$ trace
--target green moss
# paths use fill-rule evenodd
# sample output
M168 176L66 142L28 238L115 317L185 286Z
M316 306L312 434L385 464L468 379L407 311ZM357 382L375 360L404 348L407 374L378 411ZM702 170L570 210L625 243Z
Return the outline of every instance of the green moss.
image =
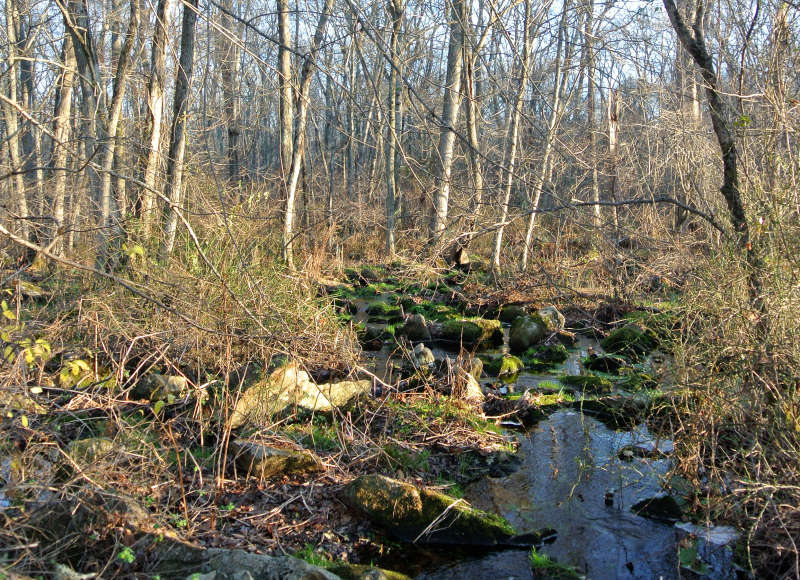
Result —
M367 307L367 312L370 322L389 322L394 323L401 322L402 320L401 310L399 306L389 304L383 301L378 300L370 303Z
M362 580L368 578L378 578L381 580L410 580L410 577L398 572L377 568L373 566L356 564L352 564L345 562L335 562L325 566L326 569L344 580Z
M538 552L535 547L531 549L530 558L531 568L534 573L534 578L544 580L578 580L583 577L572 567L556 562L546 555Z
M601 341L601 345L608 353L639 358L654 349L658 344L658 336L652 331L635 324L629 324L611 332L606 338Z
M432 451L425 449L421 451L404 448L398 445L393 444L383 445L383 450L388 460L390 468L395 469L399 467L405 471L417 471L426 472L430 470L430 466L429 459Z
M424 301L420 303L413 303L407 310L408 313L421 314L428 320L434 320L442 322L456 318L460 315L458 311L444 304L434 303L428 301Z
M527 312L523 306L510 304L504 306L500 309L499 316L499 320L507 323L511 323L518 317L527 315Z
M538 345L530 348L520 354L520 359L524 362L526 367L532 370L546 370L566 361L569 355L565 346L561 344L555 345Z
M659 385L658 381L651 375L645 372L636 370L632 370L628 373L623 374L623 378L617 382L617 386L625 390L632 392L640 392L657 390Z
M587 392L595 393L604 392L611 392L613 387L609 379L592 374L583 374L581 375L561 375L558 380L565 385Z
M504 356L488 357L488 356L481 358L484 362L484 370L488 376L507 376L516 375L524 369L524 362L517 357L512 355L502 355Z
M621 368L622 368L630 364L622 357L618 355L596 355L587 357L582 360L582 365L588 370L614 374L618 374Z
M417 488L410 484L378 475L366 475L356 479L343 489L343 499L352 506L363 511L376 523L384 527L395 536L405 540L418 540L438 543L472 545L492 545L504 543L516 533L513 527L502 517L475 509L463 502L442 493L424 488ZM440 522L434 529L428 529L434 521Z
M483 336L483 331L481 327L474 322L466 320L447 320L442 323L440 338L445 341L452 344L462 344L465 346L476 346L480 343Z
M502 345L504 341L504 335L501 323L499 320L494 320L476 317L468 320L481 328L482 333L480 341L480 346L487 348L494 348Z

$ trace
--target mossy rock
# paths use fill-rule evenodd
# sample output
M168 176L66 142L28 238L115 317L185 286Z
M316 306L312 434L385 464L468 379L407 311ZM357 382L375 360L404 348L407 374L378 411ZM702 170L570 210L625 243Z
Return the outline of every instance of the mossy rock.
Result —
M230 445L237 467L246 474L262 478L267 478L286 473L317 471L322 469L321 461L310 451L303 452L277 448L255 442L244 440L233 440Z
M547 333L547 325L538 314L519 317L514 321L511 327L509 337L509 346L512 353L520 353L537 344L541 343L544 339Z
M445 345L451 347L463 346L467 348L475 347L481 342L484 331L477 323L467 320L447 320L436 325L434 334L436 339Z
M405 337L411 341L431 341L431 333L424 315L420 314L411 314L402 325L396 328L396 335Z
M376 301L369 304L366 311L368 315L368 321L376 323L395 323L402 321L401 307L388 304L382 301Z
M569 356L566 348L560 343L555 345L538 345L530 348L523 353L521 353L519 358L523 361L526 367L531 370L546 370L566 361Z
M548 306L538 310L537 314L541 320L545 323L547 331L554 332L563 330L565 326L565 317L555 306Z
M608 393L612 391L613 387L612 382L606 378L591 374L584 374L580 375L563 375L559 377L559 381L565 385L569 386L581 391L591 393Z
M515 304L508 304L501 307L498 317L501 322L509 323L513 323L514 320L522 316L526 316L528 314L526 310L523 306Z
M421 314L430 320L442 321L451 320L460 316L459 312L446 304L434 303L428 301L424 301L420 303L416 303L407 310L411 313Z
M506 520L497 515L478 510L459 500L438 492L376 474L359 477L347 485L342 492L342 498L349 506L362 512L372 521L400 540L437 544L493 546L506 545L514 537L515 531Z
M376 351L381 349L385 341L390 338L389 333L378 327L371 325L364 326L362 324L356 331L358 340L363 349L369 351Z
M335 574L343 580L411 580L410 576L397 572L383 569L372 566L359 564L352 564L344 562L337 562L329 565L325 568L330 572Z
M582 360L582 365L588 370L612 374L619 374L620 369L629 365L625 358L618 355L592 355Z
M496 320L481 318L474 318L470 320L482 329L482 334L480 342L480 346L484 348L496 348L502 345L504 341L504 335L502 325L500 321Z
M612 331L606 338L601 341L601 345L606 352L626 357L640 358L658 346L658 337L653 331L644 328L636 324L629 324Z

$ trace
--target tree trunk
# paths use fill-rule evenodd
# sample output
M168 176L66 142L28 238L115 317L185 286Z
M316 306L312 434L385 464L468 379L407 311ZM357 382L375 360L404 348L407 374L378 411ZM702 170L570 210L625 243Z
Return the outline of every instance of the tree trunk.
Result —
M608 150L609 160L610 165L609 170L610 183L609 187L610 199L613 203L617 201L617 160L619 113L619 99L617 90L613 89L609 91L607 106ZM618 215L618 209L615 204L612 208L612 219L615 237L618 237L619 224Z
M121 229L118 220L118 208L112 194L112 168L117 150L117 133L121 116L125 92L132 67L132 48L138 32L139 20L139 0L131 0L129 21L125 39L120 51L113 87L113 92L105 134L107 139L101 162L102 169L101 184L101 221L98 238L98 249L96 259L97 270L109 267L112 237L119 235Z
M463 62L464 28L466 21L466 0L452 0L451 20L449 24L450 30L446 75L438 150L439 161L436 178L438 185L434 200L434 213L431 225L431 241L435 243L445 228L447 221L452 166L456 134L455 130L461 99L461 87Z
M188 109L193 73L195 34L198 0L185 0L183 7L180 53L180 59L177 74L173 106L173 115L171 129L165 192L165 196L169 201L162 245L159 252L162 261L166 261L172 253L175 238L182 195L187 120L189 113Z
M143 180L145 185L142 195L142 203L141 212L144 225L144 235L148 236L152 228L156 198L155 191L161 191L161 184L156 180L161 164L161 148L165 85L165 71L167 40L169 25L168 19L170 8L171 0L159 0L156 12L151 54L151 74L148 86L148 102L149 144Z
M305 56L301 72L298 97L297 124L293 146L291 168L287 185L287 195L285 209L282 256L284 261L290 269L294 269L294 258L293 254L294 236L295 199L305 150L305 138L309 100L309 91L318 52L333 5L333 0L326 0L324 9L319 18L314 36L309 51Z
M280 45L278 51L279 100L280 144L278 163L279 170L285 188L290 174L290 166L293 156L293 100L291 54L291 35L289 15L289 0L277 0L279 39Z
M30 219L24 181L22 149L19 131L18 112L13 104L18 104L18 80L19 58L17 54L17 24L19 17L16 8L16 4L11 0L6 0L5 6L6 30L8 45L8 67L5 73L8 102L4 101L2 106L6 128L9 159L13 173L12 182L12 194L16 211L16 227L12 224L10 231L17 231L21 237L27 241L30 239L30 229L28 223Z
M756 309L763 312L764 306L761 295L761 262L757 249L752 247L747 219L739 187L738 176L736 141L729 124L726 105L719 91L717 77L712 58L705 43L704 32L704 7L702 3L697 4L693 26L691 32L677 8L674 0L663 0L665 8L678 38L697 64L705 84L709 111L713 127L723 159L723 183L720 190L726 202L730 219L738 238L738 243L745 256L749 268L748 281L751 302Z
M593 18L594 14L594 0L586 0L586 12L584 26L584 55L586 68L587 88L586 102L587 122L587 129L589 133L589 157L591 165L591 200L594 204L592 217L594 228L600 228L602 221L599 184L597 161L597 139L595 113L595 78Z
M520 76L513 107L509 119L506 140L506 148L503 164L503 191L500 206L500 220L495 235L492 257L492 268L495 272L499 272L500 266L500 257L504 232L513 185L522 109L529 76L529 68L533 41L531 31L531 2L526 0L523 37L523 52L520 56L518 68Z
M554 91L551 106L551 113L545 137L545 145L540 172L534 186L534 193L531 205L521 261L521 267L523 271L527 268L528 260L537 213L545 185L549 181L551 172L551 157L553 145L562 110L562 94L565 88L569 67L570 53L569 44L566 39L567 31L567 15L569 7L569 2L565 0L563 6L558 35L558 41L554 77Z
M395 231L397 215L397 152L399 148L400 138L398 119L401 115L402 91L402 86L400 70L401 60L398 53L399 37L405 8L404 0L389 0L387 3L388 11L392 21L392 27L390 47L390 72L388 114L388 135L386 151L386 176L387 184L386 207L386 253L391 257L395 255Z
M76 64L75 54L71 36L65 34L62 49L62 58L63 68L58 82L55 100L53 137L54 137L52 165L54 169L53 192L53 211L54 225L50 238L55 242L63 233L67 177L68 151L71 129L71 114L73 94L74 75ZM51 251L56 255L62 255L64 248L63 241L57 240ZM73 223L70 229L74 229Z
M221 57L220 63L224 104L224 120L227 136L227 174L234 188L238 187L240 175L239 144L240 131L239 122L239 67L240 51L238 45L238 28L230 14L234 6L232 0L225 0L222 5L221 18L222 31L220 31Z

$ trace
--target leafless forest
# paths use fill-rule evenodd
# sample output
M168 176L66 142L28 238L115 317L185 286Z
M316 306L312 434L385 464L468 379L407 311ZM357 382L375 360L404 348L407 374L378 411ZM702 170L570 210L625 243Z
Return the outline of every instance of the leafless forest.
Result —
M735 525L742 534L734 550L737 569L761 577L800 577L800 186L800 6L789 0L434 0L243 0L5 0L0 37L0 297L2 301L0 381L1 436L0 501L0 573L53 574L53 560L99 577L148 574L167 558L135 538L149 537L138 523L123 533L110 519L94 538L46 547L35 511L24 506L60 489L62 505L84 505L88 487L156 499L151 511L182 541L312 557L317 549L332 562L360 556L325 537L346 516L293 479L270 497L254 544L238 517L252 500L231 470L240 394L288 360L321 384L344 378L373 380L372 399L358 412L333 409L329 450L301 443L283 420L259 425L258 436L323 453L326 483L335 490L376 466L432 485L450 464L409 465L390 451L372 423L428 414L364 354L371 341L415 361L414 343L435 344L451 321L497 320L509 304L531 313L551 304L566 314L566 329L602 340L623 325L655 316L668 367L648 411L651 428L676 442L668 476L690 484L683 519ZM451 456L479 448L484 457L503 434L463 435L475 426L459 412L442 433ZM100 476L77 459L69 446L90 436L128 445ZM490 425L507 410L483 382L484 407L459 401L463 411ZM187 392L136 393L153 376L179 378ZM424 400L462 392L439 376L425 378ZM301 495L310 520L286 516L287 485ZM409 321L424 311L432 336L412 338ZM428 453L428 437L406 435L404 453ZM147 491L146 473L168 491ZM681 546L677 568L694 569ZM145 427L129 419L139 411L150 417ZM387 317L371 339L376 311ZM318 428L295 413L292 425ZM459 357L469 350L462 325ZM53 472L39 476L43 456ZM484 357L477 338L470 355Z

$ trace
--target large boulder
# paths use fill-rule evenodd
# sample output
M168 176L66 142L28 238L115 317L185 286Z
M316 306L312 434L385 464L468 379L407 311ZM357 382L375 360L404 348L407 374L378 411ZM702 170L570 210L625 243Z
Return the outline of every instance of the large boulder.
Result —
M441 493L376 474L356 478L343 489L342 497L347 504L365 514L370 520L384 528L394 536L404 541L444 544L492 546L508 544L515 532L508 522L499 516L475 509L462 500L458 500Z
M504 337L500 321L480 318L472 318L470 319L448 320L431 324L430 329L432 336L445 347L456 349L462 346L468 348L480 347L491 348L502 345Z
M540 316L529 316L517 317L511 327L509 337L509 346L511 351L515 353L521 353L533 346L543 341L547 333L547 328L546 324Z
M508 304L501 307L498 317L501 322L512 323L518 318L527 315L527 312L522 305L514 304Z
M236 466L247 475L253 475L260 478L266 478L285 473L298 472L319 471L322 467L320 459L308 451L297 451L282 449L251 441L240 439L230 442L231 450L235 459Z
M231 417L231 426L236 428L248 423L254 424L263 423L273 417L298 408L310 411L330 411L334 408L344 406L357 397L372 391L372 384L369 380L316 384L304 370L300 369L297 363L290 363L276 370L265 380L255 384L244 392L237 402Z
M420 341L427 342L431 342L431 334L425 318L422 314L412 314L406 318L403 325L396 329L396 333L400 336L404 336L409 340L415 342Z
M564 315L553 306L548 306L541 309L537 312L540 318L544 321L549 332L556 332L564 329L566 321Z
M606 338L601 341L601 345L608 353L615 354L626 357L630 357L635 359L641 357L655 348L658 344L658 337L654 332L639 325L635 324L628 324L612 331Z

